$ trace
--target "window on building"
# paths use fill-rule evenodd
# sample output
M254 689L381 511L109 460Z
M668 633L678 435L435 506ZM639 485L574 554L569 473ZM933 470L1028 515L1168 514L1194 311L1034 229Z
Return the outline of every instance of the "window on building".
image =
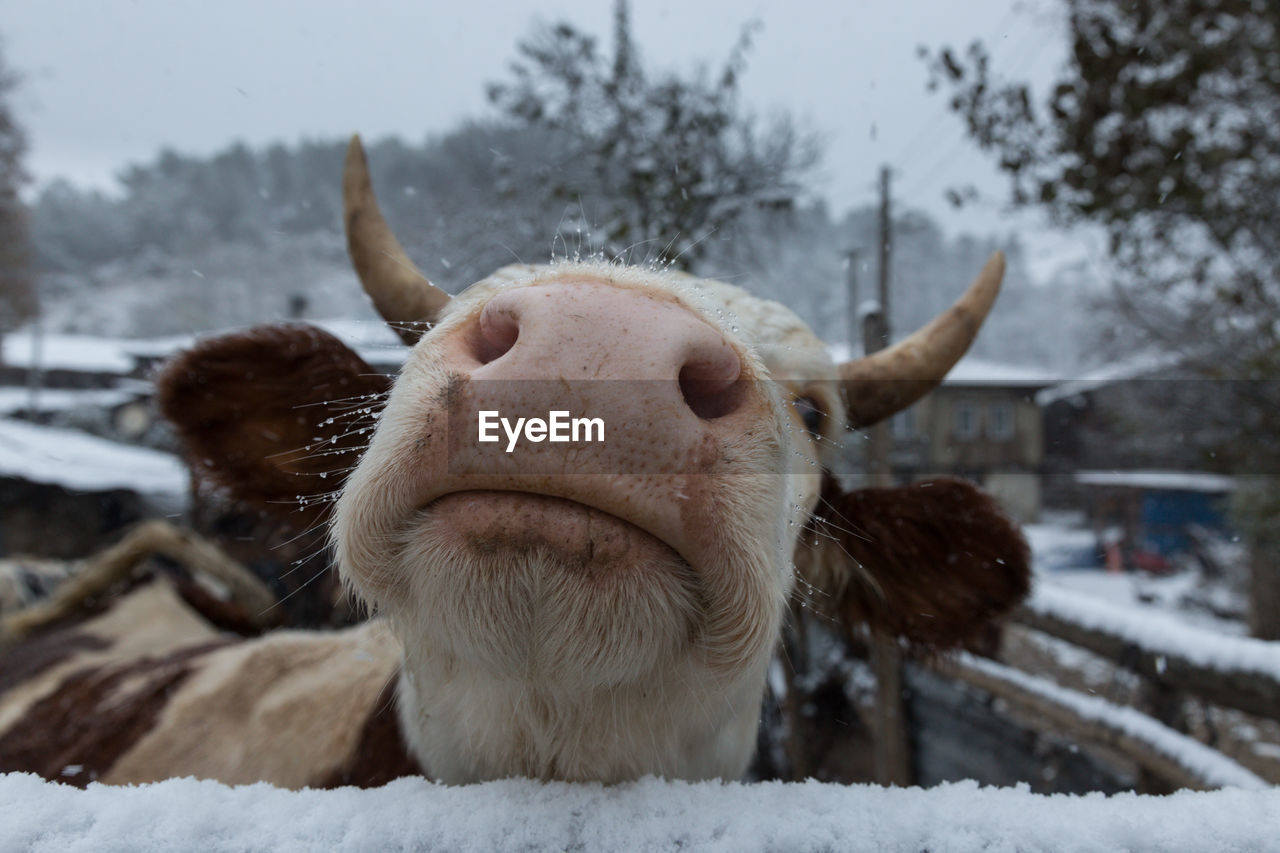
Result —
M962 440L971 440L977 437L979 433L979 408L974 403L966 401L960 401L955 404L953 411L953 431L956 438Z
M987 434L990 439L996 441L1007 441L1012 439L1014 435L1014 413L1012 404L1007 401L999 401L989 404L987 415Z

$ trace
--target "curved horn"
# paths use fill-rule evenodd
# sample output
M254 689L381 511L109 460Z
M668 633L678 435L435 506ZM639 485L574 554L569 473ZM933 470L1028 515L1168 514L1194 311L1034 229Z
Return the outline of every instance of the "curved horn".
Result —
M451 298L448 293L432 285L407 256L387 224L378 206L372 187L365 154L359 135L354 135L349 143L344 164L343 181L344 220L350 258L362 284L380 314L408 345L412 345L422 335L422 329L406 327L406 323L432 323Z
M970 346L992 306L999 290L1005 267L1003 252L995 252L970 287L951 307L907 338L884 350L840 365L837 369L845 391L850 426L861 427L872 425L908 407L937 386Z

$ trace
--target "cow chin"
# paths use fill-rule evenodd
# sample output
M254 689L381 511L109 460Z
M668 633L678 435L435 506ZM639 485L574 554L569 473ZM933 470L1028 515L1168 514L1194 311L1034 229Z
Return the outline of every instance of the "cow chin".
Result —
M392 619L412 621L408 635L422 639L421 654L500 678L571 690L611 687L637 680L689 653L698 644L702 594L697 574L670 546L623 520L573 501L533 494L488 491L455 493L436 500L417 513L404 532L396 562L406 605L389 610Z

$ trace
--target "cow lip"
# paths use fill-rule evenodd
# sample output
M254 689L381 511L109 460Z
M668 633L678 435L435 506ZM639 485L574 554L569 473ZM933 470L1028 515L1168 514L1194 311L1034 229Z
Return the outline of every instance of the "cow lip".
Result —
M504 523L483 520L485 513L472 517L464 513L448 528L475 547L487 550L500 545L522 548L539 542L554 549L564 548L570 559L584 559L599 567L629 562L640 555L647 554L652 557L663 552L686 567L691 565L686 555L665 538L630 519L577 498L531 490L474 488L453 490L440 495L423 504L417 516L422 520L437 517L434 512L445 501L452 498L505 496L516 500L517 514L504 518L518 518L525 514L518 509L527 499L535 513L545 513L546 524L535 521L532 528L526 527L530 518L514 522L515 528L502 529ZM570 527L561 533L555 533L558 517L568 517Z
M661 537L632 520L592 503L563 495L526 489L498 488L463 488L446 492L435 496L419 507L419 512L430 512L433 507L445 499L462 495L475 494L522 495L536 500L558 502L568 506L580 507L613 519L659 541L668 547L675 548Z

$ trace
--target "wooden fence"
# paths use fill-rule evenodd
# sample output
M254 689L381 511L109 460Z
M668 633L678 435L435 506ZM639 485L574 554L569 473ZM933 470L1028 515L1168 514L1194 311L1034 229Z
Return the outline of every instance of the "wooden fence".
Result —
M992 660L964 654L932 665L937 671L1006 701L1048 731L1060 732L1084 744L1101 745L1133 761L1142 773L1142 788L1155 793L1180 788L1265 787L1280 781L1280 771L1261 776L1189 734L1182 710L1187 699L1195 699L1265 720L1280 721L1280 644L1229 636L1181 624L1160 614L1147 615L1054 588L1040 589L1016 614L1014 623L1085 650L1141 680L1141 709L1123 706L1055 683Z

